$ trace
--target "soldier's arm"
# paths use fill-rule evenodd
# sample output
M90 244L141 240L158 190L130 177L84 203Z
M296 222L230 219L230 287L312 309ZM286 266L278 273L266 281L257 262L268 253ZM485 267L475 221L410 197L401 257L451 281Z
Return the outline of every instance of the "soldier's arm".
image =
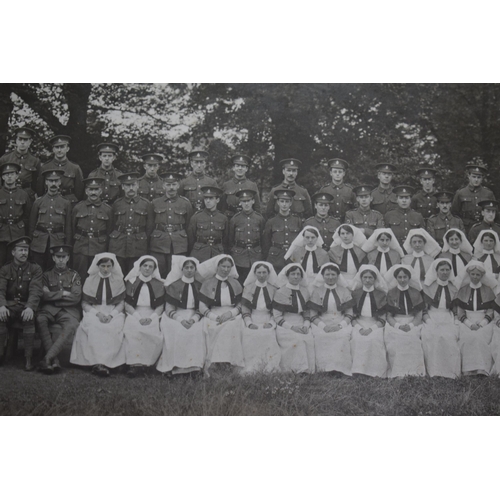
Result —
M38 220L38 212L40 204L39 202L40 198L34 202L34 203L30 212L29 222L29 226L28 231L29 231L29 235L32 239L33 233Z
M230 221L229 222L228 241L228 247L231 248L234 246L235 242L235 217L232 217Z
M225 221L222 238L222 243L224 250L226 254L229 253L229 222L227 217L225 217Z
M112 207L107 206L106 208L106 212L108 216L107 226L106 245L106 250L107 250L109 243L109 236L113 230L114 229L113 220L113 212L111 208Z
M67 204L65 216L65 240L66 244L71 244L72 240L72 221L71 217L72 213L72 204L67 199Z
M435 239L436 239L435 231L434 226L434 221L432 217L427 220L427 227L426 229L429 234Z
M377 218L377 228L384 228L385 226L384 222L384 218L382 214L380 213L378 213Z
M460 217L457 217L457 218L459 222L458 221L459 228L457 228L463 232L465 231L465 227L463 221Z
M418 203L417 197L415 194L413 197L412 195L410 207L415 210L417 209Z
M32 182L31 187L34 193L38 192L37 191L37 188L38 180L41 176L41 166L42 166L41 162L39 158L37 158L37 160L34 166L36 170L33 176L32 177Z
M268 202L266 208L265 217L268 221L275 213L274 208L275 206L274 189L272 189L269 194Z
M85 192L83 180L83 174L81 169L78 165L75 174L75 195L79 201L83 200Z
M196 240L196 213L191 219L187 229L188 245L188 254L190 254L193 248L194 244Z
M261 211L261 203L259 191L257 186L255 187L256 191L255 200L254 207L253 207L256 212L260 213Z
M42 296L43 302L52 302L57 301L62 299L63 295L63 291L61 290L54 291L50 291L49 287L50 285L47 273L43 273L42 278Z
M41 267L39 265L33 264L32 278L29 284L29 293L28 300L26 306L30 308L34 311L37 309L41 299L43 295L43 286L42 275L43 275Z
M82 284L81 279L78 273L75 271L72 280L70 293L71 295L63 297L62 301L63 301L64 305L69 306L75 306L79 304L81 300L82 296Z
M146 229L146 233L148 237L149 238L153 232L154 228L154 221L155 217L153 204L151 202L147 202L147 212Z
M29 223L29 219L31 211L33 204L30 197L29 197L26 192L26 204L25 204L23 213L21 218L25 225L26 231L28 230Z
M7 292L8 281L7 276L7 266L3 266L0 270L0 307L6 306L7 302L6 298Z
M304 203L305 207L305 211L303 215L304 220L312 216L313 215L312 204L310 196L307 190L305 190L305 199Z
M261 240L262 242L262 250L264 258L267 258L272 242L272 232L271 227L270 220L268 220L265 225Z
M347 211L344 218L344 223L347 224L353 224L352 215L351 211Z
M452 214L459 216L460 214L461 205L459 192L458 192L456 193L455 194L452 203L451 210Z
M187 209L186 216L186 229L189 225L189 223L193 215L194 211L192 205L188 200L186 203L186 211Z

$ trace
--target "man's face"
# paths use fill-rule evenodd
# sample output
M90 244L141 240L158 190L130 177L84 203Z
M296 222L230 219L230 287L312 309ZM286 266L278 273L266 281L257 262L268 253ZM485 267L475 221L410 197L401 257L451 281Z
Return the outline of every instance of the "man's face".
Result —
M11 252L13 256L14 262L18 265L22 264L27 261L27 260L29 253L29 248L25 246L16 246Z
M450 202L438 202L437 205L439 209L442 214L446 215L449 213L450 213L452 203Z
M85 190L88 200L92 202L95 202L99 200L102 194L102 190L101 187L95 186L90 186L85 189Z
M482 215L485 222L490 223L490 224L494 222L496 214L496 209L486 208L482 210Z
M176 182L164 182L164 186L165 192L168 198L172 198L176 197L179 188L179 184L176 180Z
M289 167L285 167L282 171L283 173L284 179L287 183L291 183L295 182L295 180L298 174L298 169Z
M130 199L135 197L137 195L138 189L138 182L133 182L135 183L128 183L122 184L122 186L125 196Z
M17 180L19 176L17 172L9 172L2 175L2 179L4 183L7 187L11 187L15 185Z
M289 211L292 205L292 200L291 200L287 198L278 198L277 202L280 212L281 212L285 214Z
M420 182L424 191L427 192L432 192L434 188L435 180L436 179L432 176L424 176L420 177Z
M330 207L329 203L322 202L318 202L315 204L315 208L316 210L318 215L322 217L326 217L328 214L329 209Z
M253 208L253 206L255 202L253 198L249 199L240 200L240 202L239 203L244 213L248 213L252 212Z
M112 164L117 156L113 153L105 152L99 154L99 160L101 161L101 165L106 169L107 169L111 168Z
M360 207L364 209L366 209L370 208L370 205L372 201L372 199L371 195L365 194L361 195L356 197L356 198Z
M66 156L69 151L69 144L65 143L63 144L57 145L53 147L53 151L56 159L59 160L63 160L67 157Z
M66 255L53 255L52 258L54 262L57 269L64 269L69 261L69 255L64 254Z
M144 168L146 177L151 178L156 178L159 167L159 164L152 164L146 163L145 165L144 163Z
M399 207L403 209L406 209L410 207L411 201L411 197L408 195L398 195L397 198L397 202Z
M219 201L219 198L212 196L205 196L204 199L205 206L209 211L215 210Z
M330 171L332 182L336 184L340 184L343 180L345 176L345 170L341 168L331 168Z
M393 173L389 172L378 172L377 176L379 180L382 185L387 185L391 183L393 178Z
M473 187L477 187L481 185L483 179L483 175L478 173L470 173L469 175L468 173L469 184Z
M200 175L204 174L206 166L206 160L204 159L190 159L190 164L194 174L196 175Z
M239 179L244 178L249 168L245 165L237 163L233 165L233 170L235 177Z
M26 153L30 146L32 142L32 139L19 136L17 136L16 139L16 150L20 153L22 154Z
M49 194L55 194L59 191L61 183L61 178L56 178L58 179L45 179L45 185L47 186L47 190Z

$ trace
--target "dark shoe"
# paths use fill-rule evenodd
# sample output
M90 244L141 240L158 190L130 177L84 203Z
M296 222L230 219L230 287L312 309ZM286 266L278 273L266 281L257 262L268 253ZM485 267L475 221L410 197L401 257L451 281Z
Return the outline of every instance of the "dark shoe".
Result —
M92 368L92 373L96 374L98 376L105 377L109 376L109 372L108 368L103 365L99 364L100 365L94 365Z
M52 363L51 368L52 368L54 373L57 374L61 372L61 368L59 360L56 358L55 358Z
M134 378L140 374L140 372L139 367L135 366L129 366L126 375L130 378Z
M41 371L41 372L49 375L54 373L54 370L52 366L48 364L46 360L44 359L43 359L39 362L38 367L39 371Z
M34 365L32 364L31 357L27 357L26 360L26 362L24 370L29 372L34 370Z

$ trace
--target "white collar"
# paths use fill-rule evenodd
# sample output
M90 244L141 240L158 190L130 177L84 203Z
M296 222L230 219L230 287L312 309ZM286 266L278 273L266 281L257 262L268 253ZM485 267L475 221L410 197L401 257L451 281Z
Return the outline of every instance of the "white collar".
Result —
M483 254L487 254L490 255L494 254L494 250L484 250L483 248Z
M449 282L449 280L445 281L443 281L438 278L436 278L436 283L441 286L447 286Z
M310 251L310 252L314 251L318 248L317 245L315 245L312 247L306 245L305 247L304 247L306 251Z
M451 254L458 255L461 251L460 247L456 249L454 249L450 247L449 250Z
M343 241L340 246L344 249L352 249L354 245L352 241L350 244L345 244Z
M375 288L375 286L369 287L364 286L362 287L363 291L368 292L373 292Z
M412 256L417 258L422 257L425 255L425 252L423 251L419 252L414 252L413 251Z
M226 277L224 278L217 274L216 273L215 278L218 279L220 281L225 282L223 281L227 281L228 277Z
M401 291L405 291L409 289L409 285L406 285L406 287L401 287L398 283L397 288Z
M257 280L256 283L255 281L257 287L263 288L267 286L267 281L266 281L263 283L262 283Z
M300 286L298 285L293 285L289 283L287 283L286 286L288 289L295 290L300 290Z
M100 277L101 278L105 279L110 277L111 275L111 274L107 276L103 276L101 272L99 270L98 274Z
M331 286L326 284L325 282L325 287L330 290L336 289L337 288L337 284L331 285Z
M481 287L482 283L480 281L478 284L474 284L471 282L469 283L471 288L474 289L479 289Z
M183 275L181 278L181 280L185 283L193 283L194 281L194 277L188 278Z
M388 253L390 251L390 247L388 247L385 249L383 249L379 246L376 247L379 252L384 253Z
M143 276L141 273L138 276L141 281L145 283L150 282L153 276L151 275L148 277Z

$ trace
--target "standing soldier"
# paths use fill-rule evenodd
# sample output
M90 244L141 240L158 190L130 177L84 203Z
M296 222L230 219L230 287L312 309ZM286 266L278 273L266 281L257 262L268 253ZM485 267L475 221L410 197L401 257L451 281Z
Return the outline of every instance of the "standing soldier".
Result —
M141 256L148 254L148 242L153 229L154 219L153 207L150 202L138 196L139 181L140 175L136 172L123 174L119 177L125 197L119 198L112 206L113 222L113 230L110 235L109 252L115 254L125 277L133 267L134 262Z
M70 201L62 197L60 193L61 178L65 172L60 169L46 170L42 172L47 190L46 194L35 200L30 214L29 229L29 233L32 239L31 246L31 257L33 261L40 265L42 269L46 269L49 263L52 259L49 250L51 246L59 245L71 242L71 213L72 209Z
M118 145L111 143L102 143L97 146L99 159L101 163L99 167L91 172L88 177L96 177L103 178L101 199L109 205L112 205L120 195L120 183L117 177L123 173L123 172L113 167L113 163L116 159L119 149Z
M427 232L437 241L440 246L443 246L443 239L446 232L450 229L458 229L463 232L465 228L462 220L458 217L451 215L451 206L453 197L453 193L446 191L443 191L435 193L439 213L430 217L427 221Z
M395 193L394 194L392 184L393 176L396 171L396 167L394 165L387 163L380 163L375 166L377 172L377 176L379 180L379 185L372 192L372 199L371 208L385 215L388 211L396 209L398 205Z
M324 249L328 251L333 241L333 236L337 228L341 225L340 220L329 215L330 205L333 200L333 195L326 193L315 193L312 198L312 202L316 211L316 215L308 219L304 222L303 227L307 226L307 225L315 227L320 233L324 241Z
M58 373L61 368L58 356L65 346L71 346L72 340L81 320L80 304L82 289L81 278L77 272L67 267L70 257L71 245L61 245L50 249L55 266L50 270L44 272L42 278L43 296L36 317L36 323L42 342L45 354L39 366L40 370L47 374Z
M48 171L53 171L60 168L63 172L61 179L61 186L60 191L62 196L71 202L73 206L79 201L83 199L84 194L83 175L81 169L77 164L70 161L67 157L70 148L69 146L71 137L63 135L56 135L49 139L54 155L53 159L46 163L41 168L41 173ZM39 175L37 192L40 197L44 194L44 186L43 177Z
M496 233L500 236L500 225L494 222L498 211L499 204L494 200L484 200L477 203L482 208L481 214L483 218L481 222L474 224L469 232L468 238L472 245L482 230L486 230L491 231Z
M344 179L349 166L348 161L336 158L328 160L332 182L322 187L319 192L322 193L326 192L333 196L333 200L330 206L330 214L336 218L343 222L346 212L354 208L356 200L353 190L349 185L344 183Z
M40 172L41 164L40 159L31 154L29 150L32 141L36 134L31 128L25 127L20 127L14 132L16 139L16 145L13 151L4 155L0 159L0 166L9 163L15 163L21 168L18 180L18 185L27 192L33 202L35 198L35 193L37 186L37 179Z
M158 154L150 153L142 156L145 174L139 181L139 190L138 192L139 196L151 202L156 198L162 197L165 191L164 188L164 183L158 174L161 164L164 160L163 156Z
M172 255L187 255L188 249L187 229L193 213L193 209L190 202L184 197L178 196L179 182L182 176L173 172L167 172L162 175L164 190L164 196L153 200L154 222L154 230L150 239L150 254L156 258L158 262L160 275L163 279L170 272Z
M32 358L35 329L35 314L42 296L42 270L38 264L28 262L30 238L25 236L12 242L10 247L13 258L11 262L0 268L0 359L3 363L6 339L8 335L7 355L13 353L17 345L17 336L13 329L18 325L22 330L26 362L24 370L29 371L33 370Z
M393 191L397 198L398 208L388 211L385 215L384 220L386 228L391 228L402 248L410 229L425 228L425 222L422 215L411 208L411 196L413 195L414 191L411 186L401 186L395 187Z
M207 164L208 152L201 150L193 150L189 155L189 162L193 172L190 174L180 182L179 191L179 195L187 198L191 203L195 210L202 210L204 207L204 196L202 191L202 187L207 186L217 187L217 181L209 176L205 175L205 171Z
M266 209L266 217L268 220L280 212L279 204L276 197L276 191L285 189L294 191L295 195L291 207L291 213L298 216L303 220L312 216L312 206L310 197L307 190L295 182L299 168L302 164L300 160L292 158L279 161L282 168L284 180L278 185L273 187L269 195L269 200Z
M291 209L295 194L294 190L284 189L278 189L274 192L279 208L279 213L267 221L264 230L262 238L262 249L267 261L273 265L277 273L281 271L285 265L285 255L291 244L300 232L302 227L302 219L297 215L291 214Z
M219 187L205 186L201 188L204 198L205 208L195 213L191 219L188 228L188 249L189 255L196 258L201 262L209 259L217 255L225 253L228 247L228 228L229 224L226 216L217 210L217 205L220 201L222 191Z
M496 200L492 191L482 185L483 179L487 172L486 166L478 165L467 165L466 170L469 182L467 186L461 189L456 192L453 200L451 210L454 215L459 216L463 221L467 235L475 222L481 222L481 207L477 204L484 200Z
M261 209L260 204L260 198L258 188L256 183L245 177L252 160L248 156L241 154L235 154L232 158L234 177L223 184L223 196L221 202L221 211L227 216L229 220L237 213L241 210L240 201L237 195L238 192L244 190L251 190L255 192L253 210L260 213Z
M78 203L72 210L71 225L74 239L73 256L73 266L82 279L86 279L88 270L95 255L107 251L109 238L113 228L112 223L112 210L110 206L101 200L105 179L98 177L90 177L84 180L87 199Z
M241 209L229 222L229 241L230 253L235 263L239 277L239 281L243 284L250 270L253 263L262 259L261 239L265 223L263 216L259 213L255 212L253 208L258 196L257 191L250 189L245 189L235 193L240 201Z
M8 244L12 241L26 235L29 222L29 217L31 209L31 201L29 196L26 191L18 187L18 181L20 166L14 163L5 163L0 168L3 184L0 190L0 265L5 264L8 258L7 249Z
M412 197L411 208L422 214L422 215L426 221L438 212L437 204L435 183L437 170L430 168L421 168L416 171L419 178L422 188Z
M382 214L376 210L372 210L370 206L373 199L371 195L371 187L364 185L358 186L353 189L358 205L357 209L346 212L345 219L345 224L350 224L359 228L365 234L366 238L369 238L375 229L384 227L384 219Z

